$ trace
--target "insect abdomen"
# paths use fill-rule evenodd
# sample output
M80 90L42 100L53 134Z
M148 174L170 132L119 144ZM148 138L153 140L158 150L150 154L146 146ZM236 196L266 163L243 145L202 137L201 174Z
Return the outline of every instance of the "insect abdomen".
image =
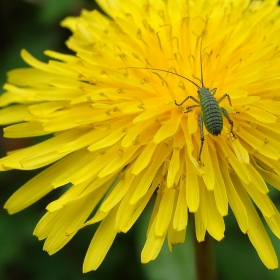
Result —
M209 89L203 88L202 89L202 90L199 95L200 95L200 101L202 113L202 116L204 124L208 132L215 136L220 135L223 127L223 121L221 111L218 103L214 96L210 93Z

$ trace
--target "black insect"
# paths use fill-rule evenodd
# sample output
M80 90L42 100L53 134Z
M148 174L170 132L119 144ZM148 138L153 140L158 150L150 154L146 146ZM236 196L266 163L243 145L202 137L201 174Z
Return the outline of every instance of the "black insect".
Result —
M233 122L230 118L226 109L218 105L223 99L227 98L230 106L232 106L231 100L229 95L225 94L218 100L214 97L217 90L217 88L210 89L204 86L203 72L202 65L201 51L202 47L202 38L201 36L200 55L201 79L193 77L201 82L201 87L193 81L177 73L171 72L166 70L154 68L128 67L125 69L143 69L155 71L159 71L167 73L171 73L188 81L195 85L197 87L198 99L191 95L187 96L181 103L177 103L176 99L174 101L176 106L181 106L189 99L193 100L196 104L185 107L186 111L183 113L187 113L198 107L201 107L201 112L198 116L198 122L200 130L200 136L201 144L198 156L198 160L201 164L201 157L203 146L205 140L204 136L203 125L204 124L208 132L214 136L217 136L221 134L223 127L223 119L222 115L227 119L230 125L230 132L233 137L236 138L236 136L233 131Z

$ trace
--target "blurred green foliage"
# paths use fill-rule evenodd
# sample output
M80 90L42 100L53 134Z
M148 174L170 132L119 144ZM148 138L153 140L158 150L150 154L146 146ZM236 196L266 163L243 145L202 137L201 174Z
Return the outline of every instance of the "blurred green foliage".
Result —
M66 280L109 279L134 280L138 279L159 280L171 280L195 279L195 275L191 224L188 230L185 244L175 246L172 254L168 251L166 243L157 260L145 265L140 265L140 254L145 241L145 234L152 208L152 203L148 206L146 211L128 234L119 234L102 265L97 271L82 275L82 264L88 246L97 226L88 227L79 232L68 245L52 257L42 251L43 243L38 241L32 234L34 228L39 220L45 213L45 208L48 203L59 196L61 191L56 190L31 207L15 215L10 216L4 209L0 210L0 279L7 280L40 280L53 279ZM6 71L26 66L20 57L20 49L25 48L36 57L41 60L46 61L43 51L47 49L51 49L65 53L70 53L65 46L65 42L70 35L69 31L60 27L59 22L67 16L78 16L82 8L91 9L97 8L95 1L77 0L31 0L27 1L13 0L0 0L0 46L1 52L0 81L3 85L6 80ZM266 269L259 259L253 247L246 236L241 233L231 212L225 219L226 223L226 238L221 242L215 242L215 250L219 280L245 280L249 279L260 280L280 280L280 270L271 271ZM10 195L28 180L41 171L15 171L0 173L1 190L0 202L2 206ZM1 138L0 156L4 156L7 151L30 145L35 140L9 140ZM280 241L271 234L270 235L277 252L280 258ZM279 192L272 192L273 199L279 207L280 202Z

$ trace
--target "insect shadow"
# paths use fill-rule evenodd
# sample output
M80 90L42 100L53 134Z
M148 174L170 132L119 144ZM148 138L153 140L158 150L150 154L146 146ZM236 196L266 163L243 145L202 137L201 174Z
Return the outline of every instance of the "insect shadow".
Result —
M223 127L223 116L225 117L230 125L230 132L233 137L237 138L233 131L233 127L234 123L229 116L227 111L224 107L220 107L218 104L226 98L227 98L229 104L232 108L232 103L229 94L224 94L221 98L217 100L215 96L217 88L210 89L204 86L204 81L202 63L202 56L201 52L202 48L202 40L203 36L198 36L201 37L200 48L200 71L201 77L200 79L194 76L192 78L199 80L201 84L201 87L196 83L188 78L173 71L154 68L140 67L127 67L123 69L138 69L156 71L163 72L170 74L175 75L184 79L188 81L197 87L198 98L196 98L192 95L187 96L183 101L179 103L174 99L175 106L180 106L187 102L188 98L197 103L186 107L184 113L188 113L195 108L200 107L201 111L198 117L198 121L200 132L200 139L201 143L198 155L198 159L199 163L203 166L203 164L201 160L201 156L205 139L204 134L203 126L204 124L208 132L214 136L217 136L221 134ZM157 74L156 72L151 73Z

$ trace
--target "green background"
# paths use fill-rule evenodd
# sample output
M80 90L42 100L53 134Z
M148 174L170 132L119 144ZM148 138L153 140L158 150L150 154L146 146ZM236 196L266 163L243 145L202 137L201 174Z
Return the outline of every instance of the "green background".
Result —
M4 209L0 210L0 280L38 280L53 279L66 280L79 279L83 280L92 279L114 279L131 280L135 279L162 280L171 280L195 279L194 261L192 239L191 216L185 244L174 246L173 253L169 252L165 243L160 254L156 260L144 265L140 264L140 254L145 241L146 230L153 205L153 200L148 206L145 212L128 234L119 234L103 263L97 271L82 275L82 264L88 246L95 230L96 226L87 227L81 231L60 251L51 257L42 250L43 242L39 242L32 234L34 228L39 220L45 213L45 206L60 195L61 190L56 190L29 208L17 214L10 216ZM82 8L91 9L97 8L93 1L79 0L31 0L27 1L13 0L0 0L0 81L3 86L6 80L6 71L26 66L20 57L20 49L25 48L37 58L46 61L42 51L50 49L69 54L64 42L71 35L69 31L59 26L59 22L67 16L78 16ZM280 280L280 269L273 271L268 270L259 259L247 236L241 233L231 212L225 219L226 225L226 238L221 242L214 241L218 275L218 279L225 280L245 280L249 279L260 280ZM0 172L0 205L4 205L9 196L28 180L41 171L14 171ZM2 138L2 128L1 127L0 150L0 155L4 156L6 151L28 146L39 139L23 139L11 140ZM268 231L280 259L280 241ZM280 196L278 192L272 191L270 196L279 208L280 204Z

